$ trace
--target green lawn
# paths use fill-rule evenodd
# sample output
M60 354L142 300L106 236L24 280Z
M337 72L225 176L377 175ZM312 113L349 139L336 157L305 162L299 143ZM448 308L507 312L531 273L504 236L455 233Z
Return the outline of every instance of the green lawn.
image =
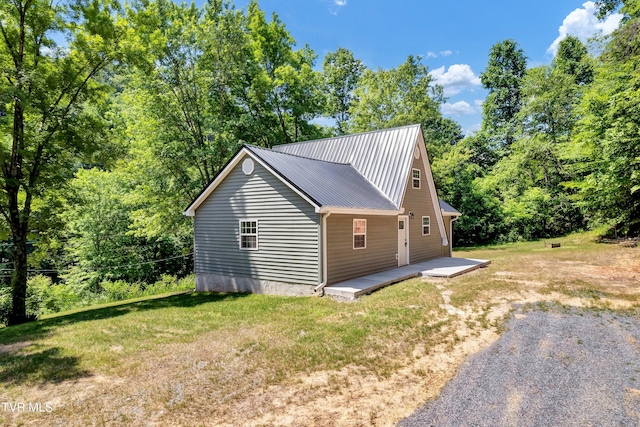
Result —
M210 420L231 419L241 424L251 417L233 411L246 395L275 386L300 388L301 378L325 371L336 372L348 367L363 377L373 376L383 381L413 363L418 348L423 356L449 350L462 339L456 332L461 323L438 307L443 302L438 285L452 290L451 303L475 314L464 320L476 333L498 325L485 316L498 298L517 301L519 295L535 292L543 298L553 297L561 303L567 298L582 298L586 304L605 307L618 300L626 309L637 309L639 303L640 259L638 250L594 243L588 234L558 239L563 247L549 250L541 241L467 250L454 255L492 259L491 267L447 281L409 280L383 289L354 302L340 302L328 298L238 294L184 293L143 298L44 317L37 322L0 329L0 398L4 401L57 398L53 414L0 414L0 422L42 425L42 417L71 425L108 424L122 425L156 416L161 424L189 424ZM129 398L143 415L132 415L116 408L126 407ZM89 396L78 395L77 384L88 387ZM312 393L306 385L299 393ZM351 387L335 383L333 388Z

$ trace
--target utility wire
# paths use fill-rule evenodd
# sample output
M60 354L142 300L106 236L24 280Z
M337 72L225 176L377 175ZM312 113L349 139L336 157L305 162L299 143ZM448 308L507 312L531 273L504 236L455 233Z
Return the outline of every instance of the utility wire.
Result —
M137 266L157 263L169 260L181 258L185 258L194 254L193 253L192 251L191 253L183 255L166 258L163 259L144 262L133 264L122 265L118 266L106 267L101 270L114 269Z
M181 258L185 258L193 255L193 251L188 254L165 258L163 259L144 262L132 264L128 264L116 266L103 267L101 270L111 270L115 269L133 267L143 265L153 264L175 259ZM58 273L60 270L46 269L28 269L27 272L39 272ZM5 271L14 271L14 269L0 269L0 272Z

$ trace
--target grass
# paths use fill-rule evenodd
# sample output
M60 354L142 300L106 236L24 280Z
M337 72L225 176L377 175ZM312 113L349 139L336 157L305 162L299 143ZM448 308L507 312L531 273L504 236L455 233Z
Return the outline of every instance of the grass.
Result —
M492 259L491 267L447 281L409 280L383 289L350 304L326 298L204 293L180 293L136 299L46 316L37 322L0 329L0 401L55 401L52 414L0 413L0 424L42 425L44 415L46 424L88 425L123 425L151 420L163 425L217 424L223 421L236 425L275 414L268 412L276 389L279 396L292 392L281 408L291 407L291 402L308 401L330 394L344 396L368 380L381 384L411 366L413 381L436 381L429 366L413 366L422 356L444 354L474 335L490 329L499 330L500 321L489 317L492 307L502 300L512 303L533 293L541 300L564 303L573 298L587 305L609 307L614 300L630 310L639 307L640 259L638 250L594 243L591 235L584 234L558 239L562 248L544 248L544 242L517 243L458 252L454 255ZM439 286L452 290L451 303L472 313L462 322L439 308L442 301ZM354 423L370 424L384 412L373 407L366 409ZM306 424L339 423L342 418L324 419L315 413Z

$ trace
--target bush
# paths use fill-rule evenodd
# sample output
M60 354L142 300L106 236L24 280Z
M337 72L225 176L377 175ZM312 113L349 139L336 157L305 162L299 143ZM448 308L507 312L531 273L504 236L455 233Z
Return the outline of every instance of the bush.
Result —
M11 288L8 286L4 286L0 285L0 324L6 324L11 310Z
M116 301L139 297L142 296L142 291L139 284L135 283L130 283L120 280L114 281L104 281L100 284L108 301Z

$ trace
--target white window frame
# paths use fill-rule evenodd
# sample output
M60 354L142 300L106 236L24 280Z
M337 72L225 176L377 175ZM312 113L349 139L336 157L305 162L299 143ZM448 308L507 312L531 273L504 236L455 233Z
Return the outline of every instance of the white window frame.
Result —
M352 237L352 241L353 249L356 250L362 249L366 249L367 239L367 220L365 219L359 219L353 218L352 229L353 233ZM364 236L364 246L362 247L356 247L355 244L355 237L360 235ZM356 233L356 221L363 221L364 223L364 233Z
M422 229L422 234L423 236L427 236L430 235L430 220L430 216L422 216L422 225L421 223ZM424 221L426 217L427 220L428 218L428 222L429 224L425 225ZM426 234L425 231L425 227L428 227L428 231Z
M420 169L412 168L411 181L412 179L412 188L415 189L420 189L421 187L421 171ZM418 178L414 177L414 172L418 172ZM417 188L415 185L416 180L417 180L418 184Z
M239 222L238 236L239 238L239 249L245 251L254 251L258 250L259 246L259 221L256 219L240 219ZM255 236L255 240L256 244L255 247L242 247L242 236ZM249 222L255 222L255 226L256 232L254 233L243 233L242 230L243 229L242 224Z

